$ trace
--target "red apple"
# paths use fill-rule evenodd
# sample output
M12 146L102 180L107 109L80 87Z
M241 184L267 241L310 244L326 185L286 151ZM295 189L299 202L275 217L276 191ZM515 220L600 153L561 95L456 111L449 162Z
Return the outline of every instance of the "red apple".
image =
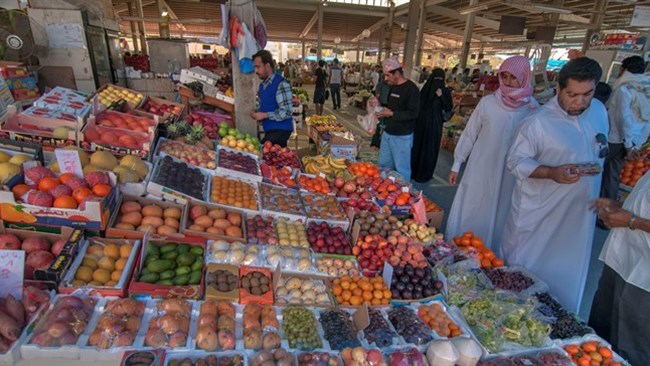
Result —
M16 236L12 234L0 234L0 249L14 250L18 250L21 249L21 243L20 239Z

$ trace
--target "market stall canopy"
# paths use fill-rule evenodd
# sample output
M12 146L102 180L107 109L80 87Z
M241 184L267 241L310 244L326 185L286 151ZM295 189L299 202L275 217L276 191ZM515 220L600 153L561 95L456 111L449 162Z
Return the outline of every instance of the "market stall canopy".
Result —
M581 44L590 26L590 19L596 8L596 1L572 0L558 1L482 0L476 5L469 6L469 1L458 1L424 0L426 12L424 24L425 34L425 48L438 48L456 46L461 42L468 14L475 13L475 18L472 36L474 42L481 42L490 47L526 41L526 34L508 35L499 33L500 20L503 15L526 17L526 31L534 32L537 27L552 25L557 18L556 43ZM377 46L380 31L388 20L389 9L385 0L357 0L353 5L342 0L325 1L323 23L323 42L330 43L339 36L343 45L361 42L361 46ZM257 0L257 4L267 25L269 39L278 41L313 42L317 40L318 0ZM217 37L221 29L220 0L165 0L170 13L171 37ZM602 30L629 29L630 19L637 1L607 1L603 14ZM396 1L393 32L393 46L403 43L405 39L408 14L408 1ZM156 0L142 0L147 36L158 36L158 20L160 16ZM116 13L123 19L120 24L123 33L130 33L128 3L136 0L113 0ZM370 30L370 37L364 37L365 29Z

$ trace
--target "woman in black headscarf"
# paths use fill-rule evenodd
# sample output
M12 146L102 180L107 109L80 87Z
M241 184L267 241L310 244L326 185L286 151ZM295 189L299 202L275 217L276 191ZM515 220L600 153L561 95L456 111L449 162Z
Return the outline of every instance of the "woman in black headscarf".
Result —
M448 112L453 108L451 93L449 89L445 87L445 72L440 68L435 68L432 72L429 78L421 90L421 100L420 104L421 108L414 132L414 139L411 156L412 174L412 180L419 183L425 183L432 179L436 164L441 143L443 123L444 123L443 112Z

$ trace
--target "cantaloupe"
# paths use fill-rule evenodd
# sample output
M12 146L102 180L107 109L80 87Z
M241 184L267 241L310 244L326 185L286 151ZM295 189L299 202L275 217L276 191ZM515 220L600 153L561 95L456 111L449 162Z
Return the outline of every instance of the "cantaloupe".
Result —
M136 183L140 181L136 172L123 165L119 165L113 169L113 172L117 174L119 183Z
M98 168L105 170L112 170L118 165L118 161L114 156L107 152L101 151L93 153L90 157L90 164Z

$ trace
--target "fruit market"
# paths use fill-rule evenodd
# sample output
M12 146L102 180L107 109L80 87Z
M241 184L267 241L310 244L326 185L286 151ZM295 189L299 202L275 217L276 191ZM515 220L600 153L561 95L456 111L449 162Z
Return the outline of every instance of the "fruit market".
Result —
M650 6L635 1L579 0L551 1L313 0L0 0L0 259L0 365L247 366L634 366L650 364L650 331L643 314L650 301L650 213L646 207L650 165L649 118Z

